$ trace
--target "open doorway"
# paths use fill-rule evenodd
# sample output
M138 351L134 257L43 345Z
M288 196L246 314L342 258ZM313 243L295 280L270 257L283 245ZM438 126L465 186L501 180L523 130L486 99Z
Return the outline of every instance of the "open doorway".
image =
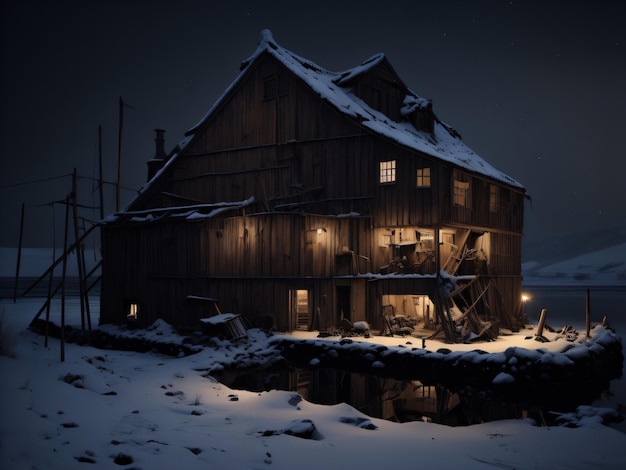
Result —
M339 320L344 319L352 321L351 316L351 286L337 286L337 314Z
M310 315L309 294L309 290L295 289L290 289L290 321L292 329L305 331L309 330L310 324Z

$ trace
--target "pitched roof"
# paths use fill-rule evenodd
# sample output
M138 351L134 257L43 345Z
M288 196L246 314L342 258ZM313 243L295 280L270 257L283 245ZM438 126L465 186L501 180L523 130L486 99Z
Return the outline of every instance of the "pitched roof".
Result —
M419 131L408 121L396 122L370 106L354 94L349 85L354 78L379 64L384 58L384 54L379 53L369 58L358 66L343 72L333 72L326 70L313 62L299 56L277 44L270 31L266 29L262 31L257 48L253 55L242 62L239 75L198 123L186 132L187 142L209 118L217 107L229 96L230 92L242 79L253 62L264 53L270 54L304 82L321 98L345 114L358 120L364 127L401 145L424 153L472 172L484 175L513 186L524 188L519 182L492 166L462 142L460 135L436 118L434 128L434 138L430 133ZM407 88L407 93L402 111L403 115L418 107L427 107L430 102L420 97Z

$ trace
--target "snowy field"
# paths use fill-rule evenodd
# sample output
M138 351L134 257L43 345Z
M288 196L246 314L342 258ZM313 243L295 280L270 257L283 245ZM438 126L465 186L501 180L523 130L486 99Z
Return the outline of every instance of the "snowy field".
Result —
M576 256L572 256L562 260L544 265L534 261L528 261L523 264L524 283L528 285L573 286L589 287L594 286L615 286L626 287L626 242L612 246L592 251Z
M504 420L466 427L449 427L425 422L397 423L371 418L345 404L322 406L303 401L295 392L275 391L259 393L232 390L200 372L227 361L234 352L227 344L186 357L174 358L154 354L104 350L72 344L65 345L65 361L61 363L59 341L50 337L48 348L44 346L44 339L25 328L41 305L41 299L20 300L16 305L7 299L0 301L0 310L3 314L3 344L9 344L13 357L0 356L0 364L3 381L0 405L0 467L10 469L131 468L138 469L171 468L277 469L374 468L429 465L438 468L626 468L626 435L602 424L597 409L580 408L578 416L570 418L578 427L538 427L528 420ZM263 354L263 333L252 331L253 354ZM164 338L172 334L164 324L152 333ZM78 318L76 301L70 303L68 318ZM503 347L511 346L511 342L502 341Z

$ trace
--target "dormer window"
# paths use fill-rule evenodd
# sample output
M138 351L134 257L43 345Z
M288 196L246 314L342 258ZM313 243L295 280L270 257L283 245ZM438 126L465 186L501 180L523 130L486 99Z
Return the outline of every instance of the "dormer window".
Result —
M409 120L418 131L426 132L434 136L434 114L432 108L432 102L433 101L412 95L407 95L404 99L403 106L400 113Z
M395 183L396 179L396 160L389 160L385 161L380 161L380 178L379 180L381 184Z

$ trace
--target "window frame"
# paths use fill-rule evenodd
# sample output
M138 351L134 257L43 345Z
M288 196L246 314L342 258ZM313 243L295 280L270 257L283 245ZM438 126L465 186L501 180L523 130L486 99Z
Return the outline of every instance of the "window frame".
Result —
M470 206L470 194L471 188L470 181L463 181L456 176L453 181L453 189L452 193L453 203L455 206L468 208L472 206Z
M383 160L379 161L379 184L384 185L392 184L396 183L397 179L397 159L391 159L389 160Z
M278 77L275 75L270 75L263 78L263 101L269 101L277 99L279 95L279 88Z
M492 213L498 213L500 210L500 188L497 184L489 183L489 211Z
M431 182L432 173L430 167L424 167L416 169L416 188L421 189L426 188L430 188L432 183Z

